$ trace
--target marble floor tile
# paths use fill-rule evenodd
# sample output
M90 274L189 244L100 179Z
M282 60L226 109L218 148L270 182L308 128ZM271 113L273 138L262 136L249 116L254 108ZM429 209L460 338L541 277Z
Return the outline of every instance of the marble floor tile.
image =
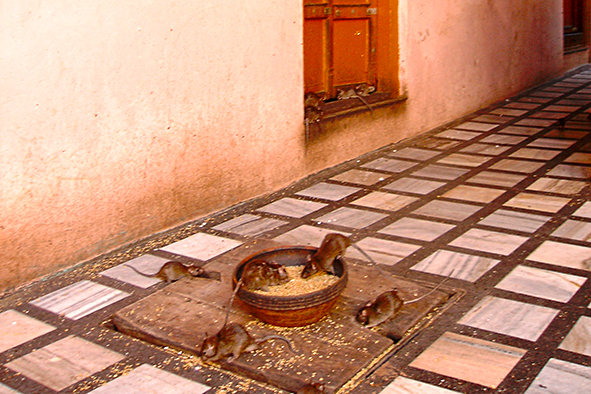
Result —
M395 150L387 155L399 158L404 158L417 161L424 161L434 157L442 153L441 152L424 149L410 147L406 147L399 150Z
M38 337L54 330L55 327L21 313L14 310L6 310L0 314L0 353Z
M527 96L529 97L523 97L519 99L522 102L530 103L534 103L543 104L548 102L552 100L551 98L536 97L532 96Z
M308 225L302 225L273 239L276 242L286 245L298 245L318 247L320 246L322 241L327 234L332 233L339 233L347 236L351 233L336 231L332 230Z
M345 207L341 207L316 219L319 222L332 224L357 229L364 228L388 216L388 215L372 212Z
M462 149L461 148L461 152L466 153L471 153L476 154L497 156L511 148L512 147L506 146L495 145L478 143L473 143Z
M514 145L518 144L526 139L527 137L511 135L494 134L489 136L488 136L480 141L480 142L492 144L510 145Z
M591 385L591 368L557 359L549 359L549 361L525 392L525 394L587 394Z
M513 172L526 173L532 173L542 167L546 163L540 162L529 161L521 160L507 159L503 159L496 163L491 166L490 169L500 170Z
M511 125L506 127L499 131L500 133L524 136L529 136L534 135L540 132L544 128L535 127L519 126L515 126Z
M472 120L476 122L501 124L508 122L514 118L509 116L503 115L497 115L490 113L482 115L481 115L477 117L472 119Z
M288 224L288 222L281 220L260 217L260 216L249 214L245 214L213 227L213 229L241 235L247 237L255 237L282 226L283 225Z
M427 216L458 221L462 221L482 208L477 206L452 202L438 200L434 200L415 210L411 213Z
M503 108L498 108L490 112L491 114L500 115L512 116L515 117L520 116L528 112L527 110L520 109L516 109L505 107L501 107Z
M577 322L560 345L559 348L565 350L589 356L591 356L591 317L585 316L581 316Z
M546 174L553 176L573 178L580 179L591 179L591 168L586 166L568 165L563 164L559 164Z
M411 268L413 270L444 276L445 277L449 276L456 279L472 282L474 282L500 262L499 260L440 249L435 252Z
M524 102L518 101L516 102L511 102L504 106L504 108L509 108L526 110L527 111L535 109L541 105L536 103L530 102Z
M569 198L558 197L535 194L524 192L518 194L513 198L506 202L504 205L510 207L556 213L571 201Z
M30 304L73 320L77 320L129 296L129 293L115 289L96 283L84 280L78 282L31 301Z
M563 130L559 129L552 129L543 136L564 139L572 139L576 140L584 138L588 133L587 131L576 130L568 129Z
M505 193L505 190L494 189L474 186L464 185L460 185L442 195L442 197L475 202L484 203L489 203Z
M350 203L356 205L391 211L397 211L418 200L418 198L390 193L378 192L373 192Z
M509 157L518 158L532 159L537 160L550 160L562 152L557 150L540 149L526 148L522 148L509 155Z
M548 127L552 125L557 122L554 120L538 119L530 118L525 118L515 123L515 125L533 126L538 127Z
M533 141L527 145L528 147L543 148L555 149L559 149L563 150L568 148L573 145L576 141L567 140L563 139L549 138L538 138Z
M379 394L453 394L457 392L410 379L399 375L394 381L384 388Z
M205 385L146 364L143 364L129 373L121 376L114 380L90 392L92 394L118 394L122 393L129 394L203 394L212 387Z
M505 378L525 354L525 350L449 332L446 332L412 362L409 366L448 376L492 388L496 388Z
M479 131L483 132L485 131L489 131L493 129L499 125L495 124L485 123L472 122L468 121L470 122L465 122L455 127L455 128L464 130Z
M457 178L469 171L468 169L438 165L429 165L419 170L414 172L413 175L421 177L432 178L443 180L452 180Z
M422 247L420 246L401 242L385 240L371 237L369 237L355 243L363 250L376 262L387 265L393 265L410 255ZM349 248L347 251L347 257L355 258L360 260L367 261L367 258L354 248Z
M296 193L296 195L314 198L324 199L332 201L337 201L342 199L361 190L360 188L326 183L322 182L305 189Z
M504 209L499 209L482 220L477 224L495 227L532 233L538 230L543 225L551 219L551 217L547 216L526 213Z
M430 137L420 142L418 146L425 149L431 149L444 150L451 149L462 142L457 141L453 141L445 138Z
M161 282L161 280L157 278L149 278L138 274L126 266L132 266L141 272L148 274L153 274L159 271L164 264L171 260L160 257L147 254L133 259L101 272L101 275L117 280L128 283L141 288L147 288Z
M569 163L573 163L584 164L588 166L591 165L591 153L579 152L575 152L566 159L565 158L565 162Z
M559 105L564 105L583 106L589 103L583 100L567 99L563 99L558 101L554 104Z
M451 242L449 245L458 247L504 255L509 255L526 241L530 238L520 236L507 234L485 230L477 229L471 229Z
M368 163L361 166L363 168L378 170L388 172L397 173L402 172L418 164L419 163L413 162L394 159L380 158Z
M204 233L198 233L162 248L162 250L184 256L195 258L204 261L206 261L224 253L241 245L243 242L227 238Z
M526 175L510 174L493 171L482 171L471 177L466 180L466 182L473 183L477 183L487 185L491 185L503 187L512 187L525 179Z
M545 111L540 111L530 116L531 118L540 119L550 119L557 120L569 115L569 113L567 112Z
M559 310L496 297L486 296L461 319L457 322L464 325L519 338L531 341L536 341L558 314Z
M577 106L573 106L557 105L552 105L545 107L545 111L567 112L573 112L579 109L581 107Z
M379 233L402 237L422 240L425 241L432 241L455 227L454 225L430 221L405 217L400 219L379 231Z
M369 171L365 171L353 169L330 178L332 180L351 183L355 184L366 185L372 185L385 179L387 176L381 173L377 173Z
M487 156L482 156L472 155L457 153L453 153L437 161L437 164L455 165L471 167L476 167L481 165L485 163L493 157Z
M13 389L0 383L0 394L21 394L20 392Z
M257 209L259 211L271 214L297 218L301 218L307 215L317 211L327 206L327 204L317 202L301 200L287 197L281 199Z
M457 140L467 141L482 135L480 132L466 131L462 130L450 129L437 134L437 137L450 139Z
M34 351L22 357L9 362L5 366L55 391L59 391L89 376L106 368L111 365L124 359L123 355L107 349L85 340L74 336L69 336L59 341Z
M495 287L503 290L556 301L561 302L568 302L584 283L587 278L551 271L520 265L518 265L499 283Z
M591 271L591 247L582 246L569 244L547 240L545 241L527 257L528 260L561 266L584 270Z
M427 194L447 184L443 182L412 178L410 177L405 177L397 180L383 187L385 189L391 191L397 191L418 194Z
M531 185L526 188L526 190L530 190L546 192L551 193L569 195L573 195L580 192L587 184L586 182L578 181L555 179L546 177L542 177L535 182Z
M587 201L576 210L573 214L573 216L583 217L586 218L590 218L591 220L591 201Z

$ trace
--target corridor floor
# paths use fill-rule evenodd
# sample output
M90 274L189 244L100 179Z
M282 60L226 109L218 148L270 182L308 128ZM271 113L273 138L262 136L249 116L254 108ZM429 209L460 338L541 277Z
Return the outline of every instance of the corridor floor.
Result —
M0 393L280 393L277 389L222 370L189 355L133 339L114 331L109 321L113 313L167 286L159 280L141 277L121 265L126 263L146 272L154 272L169 259L203 264L255 238L268 239L284 244L319 245L326 232L344 232L393 275L436 285L449 275L446 286L462 293L462 297L373 371L343 387L339 393L428 394L476 393L544 393L585 394L591 391L591 191L588 180L591 172L591 69L583 68L423 135L384 148L311 176L285 189L153 237L95 261L56 274L5 295L0 300ZM363 260L363 256L350 250L346 257Z

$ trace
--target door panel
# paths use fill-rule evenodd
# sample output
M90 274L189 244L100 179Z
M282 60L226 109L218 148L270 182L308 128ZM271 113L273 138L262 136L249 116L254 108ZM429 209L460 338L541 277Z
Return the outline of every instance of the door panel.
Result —
M349 84L368 82L370 57L369 38L369 19L340 19L334 21L334 25L333 60L334 58L333 85L336 87Z
M330 9L327 2L320 2L309 1L304 4L304 32L303 36L304 54L304 74L305 92L328 92L329 59L328 53L329 33L329 25Z

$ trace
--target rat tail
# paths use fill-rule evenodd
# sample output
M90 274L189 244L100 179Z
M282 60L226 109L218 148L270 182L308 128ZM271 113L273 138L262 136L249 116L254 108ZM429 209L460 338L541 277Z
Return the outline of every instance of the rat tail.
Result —
M265 342L269 340L276 339L284 341L287 345L289 349L292 353L296 353L296 352L292 346L291 341L288 339L282 336L278 335L269 335L262 338L256 339L255 338L255 343L259 344Z
M404 304L407 304L417 302L423 299L431 294L441 287L453 274L455 270L455 267L438 285L427 293L420 297L416 299L408 301L405 301Z
M238 282L230 298L227 308L226 314L222 328L226 326L233 301L242 284L243 280L242 276L241 278Z
M124 266L129 268L136 272L137 273L143 276L152 278L157 276L157 274L147 274L142 272L138 270L134 267L126 264L123 264Z

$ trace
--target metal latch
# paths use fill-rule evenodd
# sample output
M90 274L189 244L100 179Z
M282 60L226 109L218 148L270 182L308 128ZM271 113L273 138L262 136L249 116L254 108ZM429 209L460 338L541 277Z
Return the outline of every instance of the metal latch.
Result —
M331 13L331 7L325 7L324 10L324 14L326 15L330 15Z
M377 15L377 8L367 8L366 13L368 15Z

